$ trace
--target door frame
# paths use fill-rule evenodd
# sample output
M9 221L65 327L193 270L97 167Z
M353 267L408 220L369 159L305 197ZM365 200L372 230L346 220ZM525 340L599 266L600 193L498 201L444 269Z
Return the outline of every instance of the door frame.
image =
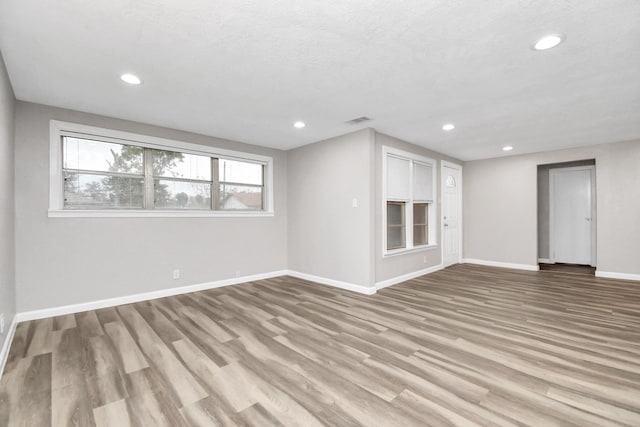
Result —
M597 260L597 218L596 179L596 170L595 165L586 165L580 166L561 168L555 168L549 169L549 259L551 263L555 263L554 238L554 232L555 228L554 217L555 210L554 201L554 188L555 174L568 171L590 170L591 188L591 256L590 265L596 268Z
M458 219L459 241L459 250L458 263L462 263L463 256L463 207L462 203L463 197L463 166L455 163L449 162L445 160L441 160L440 171L440 222L440 232L441 254L441 264L445 267L452 264L445 265L444 248L445 245L444 240L444 194L446 181L445 176L445 166L459 170L458 200L459 212Z

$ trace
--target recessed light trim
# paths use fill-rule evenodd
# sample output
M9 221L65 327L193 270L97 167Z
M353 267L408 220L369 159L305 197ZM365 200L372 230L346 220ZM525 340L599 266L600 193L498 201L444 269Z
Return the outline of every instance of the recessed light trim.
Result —
M141 84L141 79L137 76L133 74L127 73L120 75L121 80L129 84L133 85L137 85Z
M509 151L513 150L513 147L509 145L505 146L501 149L504 151Z
M305 123L301 121L298 121L293 124L293 125L295 128L300 129L304 128L306 125Z
M454 129L455 129L455 125L451 123L447 123L442 126L442 129L446 131L450 131Z
M533 50L540 51L547 50L553 48L557 46L565 40L566 36L563 34L549 34L537 40L531 47Z

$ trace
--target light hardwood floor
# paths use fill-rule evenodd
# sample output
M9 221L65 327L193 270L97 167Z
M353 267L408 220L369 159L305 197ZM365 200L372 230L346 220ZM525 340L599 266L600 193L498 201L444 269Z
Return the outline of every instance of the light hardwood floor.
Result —
M600 279L588 276L527 272L466 265L458 265L366 296L285 277L19 324L0 386L0 426L78 425L82 426L285 425L315 426L512 425L640 426L640 283Z

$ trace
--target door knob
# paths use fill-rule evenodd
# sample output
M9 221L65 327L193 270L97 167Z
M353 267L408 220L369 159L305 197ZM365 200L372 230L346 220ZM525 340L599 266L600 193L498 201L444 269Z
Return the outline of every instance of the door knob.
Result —
M591 218L589 217L585 217L585 220L590 221L591 221Z

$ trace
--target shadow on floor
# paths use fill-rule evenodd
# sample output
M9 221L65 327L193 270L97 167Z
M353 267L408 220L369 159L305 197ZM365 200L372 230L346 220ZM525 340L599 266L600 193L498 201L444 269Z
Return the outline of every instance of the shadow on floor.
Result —
M540 263L539 266L541 271L548 271L560 273L565 273L578 274L589 275L594 276L596 268L588 265L568 264L561 263L551 264L544 264Z

